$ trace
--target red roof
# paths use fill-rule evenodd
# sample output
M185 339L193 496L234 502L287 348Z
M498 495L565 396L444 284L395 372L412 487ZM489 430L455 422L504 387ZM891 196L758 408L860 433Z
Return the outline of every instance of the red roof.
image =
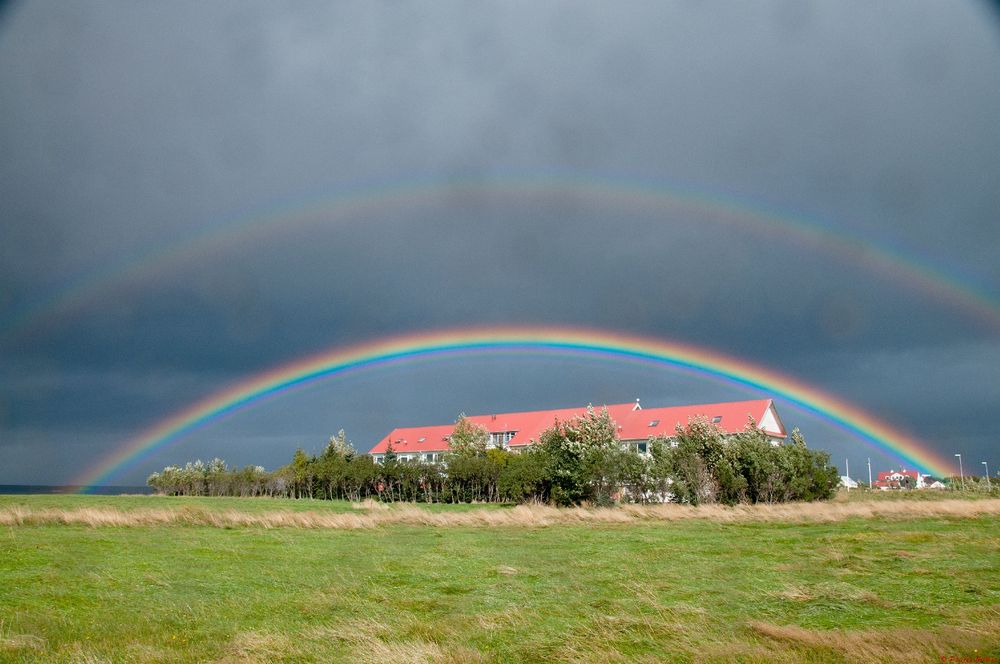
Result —
M657 408L635 409L635 403L618 404L606 406L612 420L617 424L619 437L623 440L645 440L654 435L673 436L677 425L685 426L694 417L705 417L729 434L743 431L750 415L759 425L773 406L772 399ZM471 416L466 419L485 427L492 433L516 432L507 445L514 447L527 445L538 440L542 432L551 427L556 420L565 421L585 414L586 406L576 408ZM444 451L448 449L447 437L451 434L455 424L396 428L370 449L371 454L385 453L390 440L394 450L399 453ZM777 412L773 410L774 423L766 433L772 436L784 438L786 434ZM599 411L604 407L594 407Z
M878 479L878 483L885 483L890 481L889 478L894 475L909 476L915 480L919 480L919 476L918 471L912 470L901 470L899 471L887 471L879 472Z

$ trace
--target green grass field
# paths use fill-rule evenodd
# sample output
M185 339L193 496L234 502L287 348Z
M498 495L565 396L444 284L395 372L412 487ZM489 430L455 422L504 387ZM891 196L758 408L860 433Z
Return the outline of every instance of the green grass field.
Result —
M0 661L168 662L181 661L444 661L448 662L625 661L939 661L943 658L1000 658L1000 516L929 518L916 511L913 518L852 518L832 523L723 523L710 518L667 522L489 527L388 525L363 529L219 527L192 525L93 527L82 525L10 525L0 529ZM357 511L349 503L162 497L2 496L0 508L73 509L97 506L128 510L151 507L245 510Z

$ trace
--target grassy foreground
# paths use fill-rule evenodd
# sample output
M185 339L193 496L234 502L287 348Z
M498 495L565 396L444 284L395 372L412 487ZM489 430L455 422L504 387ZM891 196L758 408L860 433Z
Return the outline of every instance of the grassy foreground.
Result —
M0 529L0 661L451 661L790 661L974 661L1000 657L1000 510L927 512L929 503L912 503L912 514L845 513L835 521L797 519L776 511L765 518L729 519L724 511L703 511L704 518L661 519L655 511L626 523L563 517L563 521L476 521L476 511L435 507L438 526L387 521L361 527L210 526L178 520L161 525L94 526L81 523L10 521ZM0 498L0 513L100 509L131 513L146 511L281 513L394 513L377 507L318 502L56 496Z

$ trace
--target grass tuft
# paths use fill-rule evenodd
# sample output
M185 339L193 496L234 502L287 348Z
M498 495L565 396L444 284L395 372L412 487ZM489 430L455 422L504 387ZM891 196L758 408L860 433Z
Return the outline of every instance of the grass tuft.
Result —
M829 658L828 661L865 662L879 661L886 662L943 661L939 658L958 657L957 653L973 653L984 656L995 651L997 630L1000 626L995 622L979 626L979 630L973 631L954 626L945 626L927 629L912 629L902 628L883 630L825 630L809 629L796 625L781 625L760 621L748 621L747 626L750 631L772 642L771 646L786 657L794 656L798 652Z
M0 618L0 654L5 653L9 653L13 654L18 652L41 651L45 649L46 643L44 639L30 634L15 634L6 619Z

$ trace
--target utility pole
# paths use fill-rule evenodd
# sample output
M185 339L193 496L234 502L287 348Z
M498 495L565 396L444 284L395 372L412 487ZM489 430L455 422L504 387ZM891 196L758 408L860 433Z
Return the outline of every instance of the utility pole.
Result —
M871 462L869 457L867 461L869 480L869 486L868 484L869 491L872 487L872 477Z
M850 490L850 482L849 459L845 458L845 462L847 482L846 483L848 493Z
M953 455L959 459L960 467L960 474L962 490L965 491L964 476L964 471L962 465L962 459L961 454L957 453Z
M991 485L988 467L988 465L986 461L982 461L982 465L984 465L986 471L985 474L987 481L987 490L990 491L991 489Z

